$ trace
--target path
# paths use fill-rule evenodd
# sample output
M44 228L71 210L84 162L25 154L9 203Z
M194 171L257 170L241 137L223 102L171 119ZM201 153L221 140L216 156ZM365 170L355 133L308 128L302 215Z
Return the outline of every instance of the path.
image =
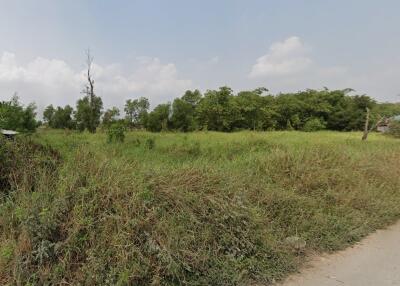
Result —
M331 255L327 255L313 259L310 265L300 273L292 276L284 283L280 286L390 286L396 285L400 286L400 222L385 230L381 230L371 235L355 246L346 250Z

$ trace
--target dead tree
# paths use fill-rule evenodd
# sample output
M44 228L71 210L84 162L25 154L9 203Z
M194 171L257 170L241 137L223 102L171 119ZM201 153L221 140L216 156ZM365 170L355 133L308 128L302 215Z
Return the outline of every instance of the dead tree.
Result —
M95 117L95 99L94 84L94 80L92 76L92 71L93 57L91 53L89 48L86 52L87 60L86 58L87 71L86 75L87 79L87 85L86 83L84 90L81 92L84 94L88 97L90 114L89 113L89 117L88 128L90 132L94 132L95 128L95 123L94 125Z
M366 118L365 122L363 135L362 138L363 142L365 140L367 140L369 133L375 129L379 124L385 120L385 118L380 116L379 117L378 121L370 127L369 128L370 114L370 110L367 106L366 109Z
M89 48L86 53L87 54L87 58L86 62L87 66L87 78L88 84L87 84L85 89L83 92L87 95L89 96L90 104L91 108L93 108L94 96L95 96L94 91L94 80L92 77L91 72L93 60L94 59L91 55Z

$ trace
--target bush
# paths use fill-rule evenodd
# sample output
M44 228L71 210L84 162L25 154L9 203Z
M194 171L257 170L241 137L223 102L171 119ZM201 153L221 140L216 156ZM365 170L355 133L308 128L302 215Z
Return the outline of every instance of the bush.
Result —
M389 130L389 134L397 138L400 138L400 122L398 121L394 121L390 123Z
M125 136L125 127L123 124L119 123L116 123L112 125L111 126L107 131L108 137L108 141L109 143L116 142L124 142Z
M153 149L154 149L155 145L155 139L153 138L148 138L145 142L145 147L150 150Z
M303 128L303 131L308 132L312 132L326 129L326 123L322 120L318 118L312 118L308 120L307 120Z

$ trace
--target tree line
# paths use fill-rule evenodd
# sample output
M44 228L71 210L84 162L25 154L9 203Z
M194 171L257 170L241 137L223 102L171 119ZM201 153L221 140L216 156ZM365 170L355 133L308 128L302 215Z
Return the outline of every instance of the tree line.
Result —
M85 96L77 101L75 109L68 105L63 107L50 105L46 107L43 113L43 123L51 128L85 130L95 132L99 127L108 128L115 124L119 124L131 129L145 129L155 132L171 130L186 132L198 130L208 130L228 132L240 130L292 130L315 131L324 129L341 131L362 130L364 126L366 107L371 110L371 123L380 115L387 117L400 114L400 104L390 103L378 103L370 97L365 95L351 95L351 89L337 90L314 90L310 89L293 93L270 94L266 88L258 88L253 90L241 91L236 94L228 87L222 87L216 90L208 90L203 94L198 90L188 90L180 97L170 102L157 105L154 109L150 110L149 100L144 97L126 100L122 113L116 106L103 111L102 99L94 94L89 69L88 76L88 84L84 91ZM24 131L33 131L37 126L35 108L34 103L24 107L18 102L18 98L14 96L10 101L4 101L0 103L0 128Z
M270 94L266 88L259 88L248 91L240 91L236 95L230 87L222 87L216 90L208 90L203 94L198 90L188 90L180 97L170 102L157 105L152 111L149 110L150 104L147 98L130 99L125 102L124 111L125 117L121 117L121 111L116 107L106 110L101 117L101 105L96 106L96 124L106 128L116 123L123 124L130 129L145 129L155 132L171 130L185 132L199 130L207 130L229 132L240 130L293 130L314 131L326 129L341 131L362 130L364 126L366 107L374 111L372 115L372 123L378 115L390 116L400 114L400 105L391 103L378 103L370 97L365 95L350 95L351 89L337 90L314 90L310 89L293 93L282 93L275 95ZM70 106L55 108L51 105L47 107L44 113L45 123L54 128L66 128L83 130L85 125L81 120L88 112L81 101L79 101L75 112Z

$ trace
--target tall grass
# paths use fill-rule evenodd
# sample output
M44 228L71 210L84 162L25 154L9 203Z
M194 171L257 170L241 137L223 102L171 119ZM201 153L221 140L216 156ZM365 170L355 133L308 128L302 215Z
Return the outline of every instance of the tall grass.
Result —
M338 250L352 244L374 230L389 224L400 217L400 141L374 134L365 142L361 142L359 133L341 133L325 132L313 133L279 132L263 133L245 132L229 134L206 132L187 134L130 132L123 143L108 144L106 134L67 133L52 131L36 135L34 142L6 143L0 150L3 157L19 159L1 171L5 183L0 202L0 285L11 285L218 285L269 284L296 270L303 262L309 253ZM299 248L287 242L294 237L306 242L305 247Z

